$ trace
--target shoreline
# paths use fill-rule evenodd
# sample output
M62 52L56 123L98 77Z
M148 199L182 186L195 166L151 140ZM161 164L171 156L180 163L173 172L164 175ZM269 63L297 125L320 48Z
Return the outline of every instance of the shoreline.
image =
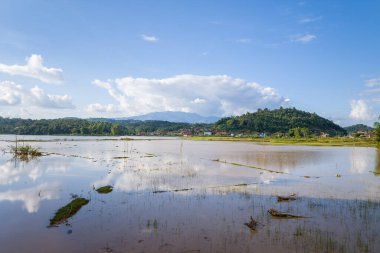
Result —
M303 138L299 139L289 138L260 138L244 137L240 137L206 136L208 137L200 136L195 136L191 137L184 137L183 140L204 141L220 141L243 142L252 142L263 145L284 145L307 146L316 146L355 147L371 147L376 148L377 145L373 139L368 139L342 138L333 138L329 137L325 138Z

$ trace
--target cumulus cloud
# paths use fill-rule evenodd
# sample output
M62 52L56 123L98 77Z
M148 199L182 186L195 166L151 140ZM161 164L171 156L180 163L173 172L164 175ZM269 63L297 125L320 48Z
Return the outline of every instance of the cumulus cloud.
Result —
M204 115L212 115L221 116L238 115L250 111L254 111L262 107L274 108L289 103L289 99L283 97L273 88L263 86L257 83L234 78L224 75L207 76L189 75L180 75L162 79L154 79L127 77L110 80L106 82L98 80L93 81L94 84L108 91L109 95L117 101L119 109L124 111L127 115L137 115L151 112L162 111L175 111L192 112ZM104 107L97 105L98 109Z
M314 22L318 21L322 19L322 16L317 16L319 17L305 17L299 20L299 23L305 24Z
M74 108L71 97L67 95L54 95L46 94L42 89L37 86L34 86L30 91L31 98L33 99L35 105L42 107L53 108Z
M21 86L9 81L1 81L0 84L0 105L15 105L20 104L22 97L23 92Z
M113 104L101 105L103 104L98 103L94 103L89 105L88 104L86 111L90 113L113 113L120 112L119 108Z
M63 82L62 74L63 70L56 68L48 68L43 65L43 59L41 55L32 54L29 58L26 59L26 65L12 65L0 64L0 72L6 73L12 75L16 75L29 77L37 79L45 83L59 84Z
M310 34L306 34L302 35L296 35L292 36L291 41L294 42L304 43L305 44L310 42L316 39L317 37L317 36Z
M351 119L358 120L369 120L373 118L373 116L372 112L370 108L365 100L359 100L352 100L351 103L351 111L349 116Z
M159 40L158 37L146 35L142 34L141 37L144 41L151 42L157 42Z
M0 105L17 105L21 104L31 106L36 106L46 108L74 108L71 97L67 95L56 95L46 94L40 87L36 86L29 90L25 90L22 86L10 81L0 81Z
M191 103L198 104L203 104L207 102L207 100L205 99L197 98L192 101L191 102Z

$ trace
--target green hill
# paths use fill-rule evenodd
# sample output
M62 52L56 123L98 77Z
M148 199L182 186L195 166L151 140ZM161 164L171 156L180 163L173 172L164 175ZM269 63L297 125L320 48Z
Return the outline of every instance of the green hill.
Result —
M357 124L355 125L350 126L343 128L349 133L351 133L359 131L372 131L375 129L373 128L363 124Z
M309 134L319 135L322 133L326 133L332 136L347 135L346 130L329 120L319 116L317 114L305 112L294 108L282 108L278 109L272 110L267 109L259 110L254 113L249 113L239 116L223 118L215 123L215 130L219 131L249 133L265 133L269 134L278 133L282 133L288 135L298 135L294 132L303 133L300 135L311 135Z

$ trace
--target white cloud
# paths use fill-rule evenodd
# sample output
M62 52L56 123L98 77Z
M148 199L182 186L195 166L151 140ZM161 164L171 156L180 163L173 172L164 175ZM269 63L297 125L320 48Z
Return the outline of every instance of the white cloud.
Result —
M31 57L27 58L25 65L12 65L0 64L0 72L6 73L12 75L16 75L29 77L37 79L45 83L49 83L58 84L63 82L62 74L63 70L56 68L48 68L43 65L43 59L41 55L32 54Z
M16 105L21 103L23 91L21 86L9 81L0 81L0 105Z
M370 108L365 100L359 100L352 100L351 103L351 111L349 116L351 119L358 120L369 120L373 118L373 116L372 112Z
M252 41L252 39L248 38L239 38L241 39L237 39L236 42L244 44L250 44Z
M203 104L207 102L207 100L199 98L197 98L192 101L191 102L191 103L198 104Z
M55 95L47 94L41 89L37 86L33 87L30 91L24 90L22 86L10 81L0 81L0 105L6 105L13 106L17 105L30 106L36 106L46 108L74 108L71 97L67 95Z
M51 108L74 108L71 97L67 95L54 95L46 94L42 89L37 86L34 86L30 91L30 96L32 99L35 105L42 107Z
M116 113L121 111L115 105L111 104L103 105L99 103L96 103L88 105L86 111L90 113Z
M118 102L118 108L123 111L128 115L136 115L159 111L173 111L194 112L203 115L214 115L221 116L236 115L261 108L265 107L272 108L288 104L289 100L278 94L276 90L270 87L266 87L254 82L250 82L240 79L233 78L225 75L206 76L188 75L180 75L162 79L153 79L126 77L104 82L96 80L92 83L107 90L110 96ZM96 105L97 108L105 108L100 105Z
M371 79L365 80L365 86L370 88L379 87L380 87L380 78L373 78Z
M151 42L157 42L159 39L158 38L154 36L150 36L142 34L141 37L144 41Z
M322 16L317 16L319 17L305 17L299 20L299 22L304 24L309 23L310 23L318 21L322 19Z
M291 41L294 42L298 42L303 43L305 44L310 42L316 39L317 37L317 36L310 34L306 34L304 35L296 35L292 36Z

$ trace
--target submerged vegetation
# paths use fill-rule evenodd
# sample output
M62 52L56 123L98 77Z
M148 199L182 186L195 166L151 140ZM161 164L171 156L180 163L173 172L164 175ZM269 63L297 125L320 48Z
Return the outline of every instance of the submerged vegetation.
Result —
M105 194L109 193L113 191L113 187L109 185L101 187L100 187L96 189L97 192L101 194Z
M22 160L30 160L40 156L42 156L42 152L40 152L38 148L33 147L30 145L19 146L15 145L17 146L12 146L10 147L11 151L11 153L13 153L15 158Z
M63 207L62 207L56 212L54 216L50 221L50 226L53 226L61 224L65 222L71 217L77 213L81 208L89 203L89 200L84 198L78 197L73 200L68 204Z
M258 222L252 218L252 215L250 218L250 222L244 224L252 231L256 231L257 230Z
M309 217L308 217L297 215L292 214L283 212L280 212L274 209L269 209L268 212L272 217L279 218L285 218L289 219L294 218L311 218Z

